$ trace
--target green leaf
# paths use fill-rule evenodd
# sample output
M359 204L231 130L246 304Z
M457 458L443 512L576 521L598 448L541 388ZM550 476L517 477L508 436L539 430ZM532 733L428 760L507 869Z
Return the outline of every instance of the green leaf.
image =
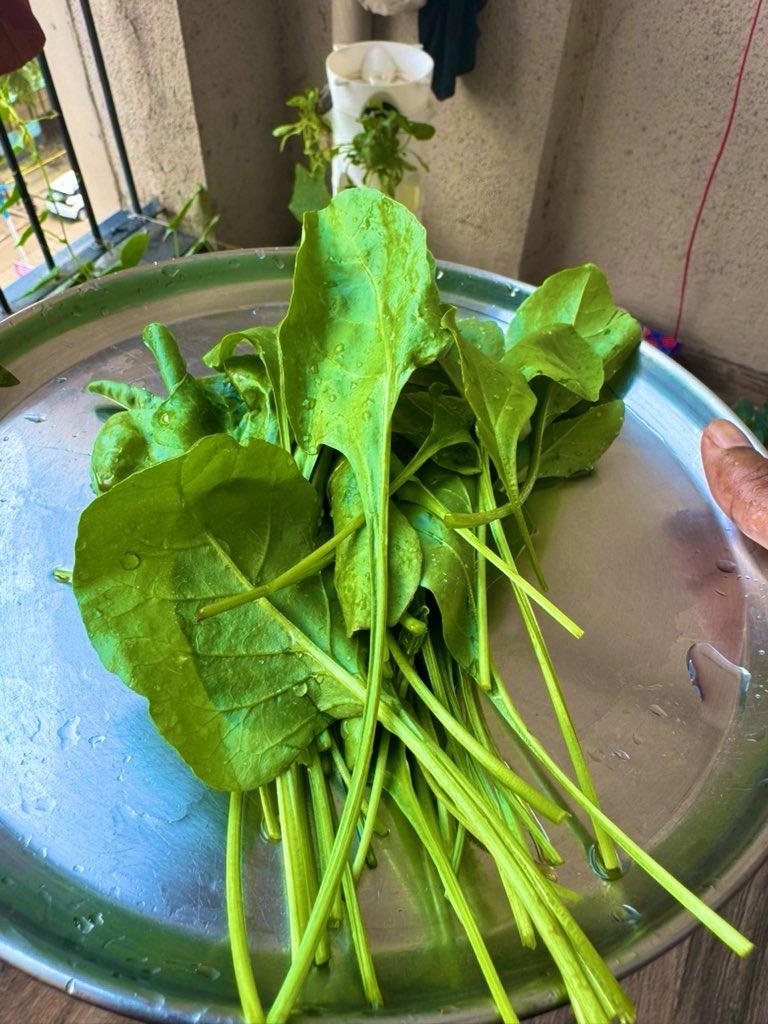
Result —
M169 219L163 238L169 237L171 233L179 229L193 204L206 190L201 184L198 184L193 191L182 204L178 211Z
M621 400L614 400L593 406L580 416L560 420L548 427L544 434L538 477L567 477L592 469L619 434L623 423L625 406Z
M590 263L561 271L548 278L522 303L508 329L508 342L511 347L527 334L558 324L570 324L603 360L605 380L609 380L636 348L640 339L640 327L636 320L627 313L615 306L605 275L598 267Z
M18 378L8 369L0 365L0 388L12 387L19 384Z
M451 338L442 325L442 312L434 276L434 264L426 249L424 227L402 206L372 189L356 188L343 191L322 211L305 214L302 243L297 255L290 306L278 332L284 367L286 403L295 434L303 448L314 454L322 443L344 454L352 465L367 517L381 504L389 477L388 458L390 421L399 393L413 370L434 360L446 347Z
M87 389L122 405L129 411L112 416L102 427L95 441L91 457L92 486L97 493L106 491L133 472L183 453L202 437L222 432L235 433L238 428L237 403L222 391L216 379L194 378L189 374L173 334L161 324L150 324L144 330L143 339L154 355L169 394L166 399L114 381L93 381Z
M470 432L474 424L474 415L464 399L446 393L445 386L439 382L431 384L428 391L407 387L403 392L393 415L393 431L406 438L418 448L430 449L431 459L439 466L464 474L479 473L480 465L479 453Z
M365 526L339 545L336 553L334 582L349 636L370 626L372 614L371 601L371 567L369 529ZM395 505L391 502L389 513L388 556L389 560L387 609L388 625L394 626L406 610L415 593L421 579L421 549L415 532ZM341 460L330 477L329 490L334 531L338 532L362 513L362 505L354 475L348 462Z
M458 335L457 342L461 363L465 395L477 419L477 433L492 459L512 502L517 496L517 445L536 405L536 398L528 383L520 370L504 361L496 362Z
M541 376L556 382L572 393L588 401L597 401L603 384L603 363L600 356L577 332L572 326L565 324L555 324L551 326L532 331L516 341L503 358L504 364L518 369L528 381Z
M500 361L505 351L505 341L504 334L501 328L495 321L485 320L477 318L466 318L455 321L455 330L459 332L464 340L478 349L495 361ZM441 360L441 364L459 393L463 390L460 360L455 344L444 355Z
M244 364L232 364L241 343L247 345L262 365L268 379L271 393L270 406L277 419L278 438L282 447L289 449L291 439L283 395L284 391L282 358L277 339L277 327L260 326L241 331L229 333L216 345L203 356L203 361L207 366L225 373L239 391L245 382L232 372ZM261 379L260 371L253 371Z
M15 243L16 247L22 247L29 239L32 235L34 231L34 226L30 223L23 231Z
M319 210L324 208L331 202L331 196L323 179L312 175L303 164L296 164L295 169L295 175L293 189L289 205L289 210L297 220L301 223L306 212Z
M147 249L149 238L148 232L143 231L135 234L128 239L121 247L118 260L120 269L126 269L138 265L144 256Z
M455 659L473 675L478 671L478 625L476 601L476 555L472 548L463 541L458 533L418 502L422 485L451 512L470 512L473 507L473 490L466 479L437 469L424 471L420 482L407 483L402 491L406 498L397 504L418 536L423 556L421 584L434 595L441 615L443 634L447 647Z
M253 790L283 771L332 718L349 713L349 701L322 668L297 654L296 639L267 602L259 602L210 622L195 623L195 611L204 601L273 577L311 550L318 500L313 487L301 477L290 455L262 441L243 447L225 435L204 438L186 454L133 475L91 503L80 518L72 583L87 632L106 668L147 699L153 723L203 781L220 790ZM326 651L330 644L330 611L319 576L278 594L272 603Z

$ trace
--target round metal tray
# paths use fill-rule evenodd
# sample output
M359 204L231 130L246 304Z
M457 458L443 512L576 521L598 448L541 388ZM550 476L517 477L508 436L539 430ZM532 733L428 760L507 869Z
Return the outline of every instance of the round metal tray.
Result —
M159 319L173 326L186 353L197 356L229 329L279 319L290 291L291 250L212 254L135 270L78 288L17 315L0 331L0 362L11 362L23 384L0 395L0 956L68 992L140 1018L213 1024L239 1019L226 935L223 881L226 795L206 790L154 731L143 700L104 671L86 638L71 591L52 577L54 567L70 565L78 514L89 500L88 460L102 402L83 388L93 378L112 377L152 386L158 383L138 336L145 322ZM698 435L710 417L733 415L702 385L662 354L644 346L618 388L627 403L626 427L593 476L542 493L534 512L553 599L587 629L578 643L550 624L545 626L606 810L681 880L716 904L753 871L765 848L768 789L766 559L725 521L709 498L698 457ZM493 1016L472 956L403 821L393 816L391 835L377 844L379 868L365 875L361 897L385 1000L378 1021L480 1022ZM618 882L606 883L592 873L569 830L560 826L553 836L569 860L559 879L585 893L575 913L615 971L627 973L678 940L692 924L688 916L635 866ZM542 1010L563 998L545 951L523 951L515 939L503 894L482 853L472 849L463 873L491 948L521 1014ZM278 849L261 840L253 815L247 854L248 919L257 979L266 1001L273 996L288 961ZM553 750L562 753L543 689L504 587L494 588L494 644L506 678L533 729ZM466 313L507 322L530 289L514 281L444 263L439 272L443 297ZM341 937L332 971L315 971L306 989L307 1015L350 1021L366 1019L352 958ZM695 644L695 649L696 687L688 676L688 651Z

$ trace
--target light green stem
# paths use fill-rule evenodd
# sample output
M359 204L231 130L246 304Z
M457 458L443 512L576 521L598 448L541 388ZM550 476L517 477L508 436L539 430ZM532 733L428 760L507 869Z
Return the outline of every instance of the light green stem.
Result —
M423 682L416 671L407 659L391 635L388 640L390 651L399 669L408 681L409 685L432 714L450 734L495 778L511 791L517 794L540 813L555 822L561 821L565 815L561 808L539 793L528 783L517 775L502 761L491 753L471 735L469 731L454 718Z
M370 561L373 584L369 663L363 710L358 756L331 853L303 938L268 1016L269 1024L284 1024L298 997L310 967L336 893L348 864L348 857L366 788L380 704L380 696L387 641L388 520L389 494L383 487L367 509ZM381 449L380 480L389 480L389 437Z
M592 802L598 804L598 798L584 754L541 630L530 604L525 595L515 591L516 600L537 661L570 758L574 768L579 785ZM597 822L592 820L599 852L605 869L610 872L619 870L620 864L613 844ZM492 528L495 543L506 562L514 566L514 560L501 524L495 523ZM484 473L480 486L488 496L491 487L489 476Z
M407 773L404 757L398 775L398 784L392 787L392 795L416 832L427 851L440 877L446 896L453 907L466 933L493 999L501 1020L509 1024L515 1024L518 1020L494 965L484 941L476 920L441 842L432 825L425 814Z
M602 812L562 770L548 754L543 746L528 729L514 706L501 680L495 677L491 697L520 738L558 783L582 809L601 825L605 832L655 880L705 926L739 956L746 956L753 948L752 943L691 892L659 864Z
M352 866L352 876L355 883L359 880L364 868L373 833L376 829L378 808L383 790L390 742L390 733L385 730L381 730L377 755L368 800L368 808L365 813L364 822L357 851Z
M225 880L227 914L232 960L241 1005L246 1024L263 1024L265 1018L257 990L250 957L242 893L241 861L242 855L242 827L244 812L244 793L233 791L230 795L227 835Z
M740 955L746 955L753 945L715 912L688 890L647 854L585 796L546 753L544 749L529 733L518 728L518 733L539 760L543 762L559 783L590 816L596 817L611 836L653 878L718 937ZM445 752L431 743L407 710L396 698L387 696L378 703L379 722L402 741L422 765L438 779L442 779L448 787L456 787L457 791L466 783ZM341 666L273 606L268 605L272 617L295 635L303 651L321 668L330 674L360 705L364 705L367 691L364 683ZM515 711L515 720L525 730ZM475 835L474 829L465 823L465 827Z
M275 803L275 798L272 787L273 783L267 783L258 789L262 812L262 826L265 837L271 842L276 842L280 840L281 836L277 809Z

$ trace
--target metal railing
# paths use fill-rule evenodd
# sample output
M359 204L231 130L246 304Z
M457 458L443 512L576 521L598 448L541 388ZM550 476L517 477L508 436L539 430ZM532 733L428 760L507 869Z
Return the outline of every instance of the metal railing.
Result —
M122 132L89 0L79 0L97 74L132 212L140 217L144 212L138 194ZM90 228L92 240L99 249L106 249L102 228L97 220L70 134L47 59L44 52L37 58L43 82L47 91L52 111L56 116L64 150L76 179ZM0 116L0 148L13 178L14 184L49 272L56 271L58 266L51 249L11 140L8 127ZM13 312L12 305L4 291L0 287L0 308L6 314Z

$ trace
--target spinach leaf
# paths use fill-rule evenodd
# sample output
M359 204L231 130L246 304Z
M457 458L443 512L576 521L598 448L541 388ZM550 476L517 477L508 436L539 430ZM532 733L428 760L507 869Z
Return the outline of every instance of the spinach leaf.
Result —
M465 396L475 415L477 434L490 455L511 500L517 496L517 473L516 460L518 443L536 406L536 397L520 370L504 361L496 362L458 336L457 344L461 362Z
M398 501L398 506L418 536L423 555L421 585L433 594L441 615L443 635L447 646L454 658L474 676L478 671L478 620L476 604L476 554L457 533L419 501L424 488L452 512L469 512L473 509L475 488L472 480L431 467L422 472L419 480L406 484L402 490L403 500Z
M173 334L162 324L150 324L144 330L143 339L154 355L164 383L170 393L163 399L143 389L111 381L94 381L87 387L90 392L101 395L125 407L126 411L110 417L97 435L91 458L91 478L95 493L106 491L133 472L182 453L202 437L221 432L235 432L239 418L236 397L225 392L216 379L200 379L190 376Z
M455 331L461 335L464 341L470 344L495 361L499 361L504 354L506 347L504 334L500 326L494 321L477 318L465 318L454 321L452 325ZM463 391L461 368L457 347L453 344L440 360L442 367L459 393Z
M557 477L567 477L590 470L610 446L619 434L624 421L624 403L620 400L614 400L593 406L580 416L558 420L544 432L540 461L537 474L538 478Z
M348 635L370 627L372 613L371 604L371 575L370 542L368 527L364 526L340 544L336 552L334 580ZM415 532L395 505L391 503L389 513L388 555L389 559L387 613L389 626L396 624L407 608L417 589L421 575L421 549ZM329 482L329 491L334 529L337 533L362 513L362 505L354 475L348 462L342 459L335 468Z
M154 724L202 780L218 790L252 790L279 774L333 718L359 711L324 670L296 653L295 638L264 601L207 623L195 623L195 611L201 601L268 579L311 550L317 513L317 492L301 476L289 454L258 440L243 448L226 434L203 438L185 454L136 473L93 501L82 515L78 530L73 587L86 629L106 668L147 699ZM277 594L273 604L326 651L330 643L330 610L320 576Z
M393 431L423 450L431 452L430 456L437 465L464 474L479 473L480 466L479 453L471 434L475 416L468 405L462 398L446 393L445 385L436 382L430 385L428 391L406 387L395 409L393 417Z
M588 344L603 363L605 381L609 380L617 372L639 344L640 328L636 320L614 304L605 275L594 265L589 263L561 271L549 277L521 305L510 325L507 334L508 346L513 346L528 334L556 325L571 325ZM558 390L550 409L552 419L575 404L572 397Z
M556 324L527 333L515 343L504 356L502 361L506 365L518 369L529 382L539 376L557 382L564 388L581 398L590 401L598 400L603 381L603 360L578 333L574 328L566 324Z
M282 362L276 327L260 326L230 333L203 356L203 362L210 367L226 374L235 388L247 403L250 386L262 391L267 399L267 407L277 419L279 442L287 451L290 447L291 437L284 402L284 388ZM251 361L243 363L243 357L236 354L240 344L247 344L251 350ZM265 377L270 387L265 387ZM263 367L263 372L256 365Z
M332 851L307 927L276 1003L290 1004L308 971L347 862L364 794L374 741L384 667L387 655L388 539L391 418L400 392L414 368L434 361L450 343L434 277L434 262L426 248L424 227L403 207L375 190L356 188L341 192L324 211L305 213L289 308L278 333L283 362L286 407L299 445L312 455L324 444L346 456L354 473L370 538L371 606L369 665L359 752Z

